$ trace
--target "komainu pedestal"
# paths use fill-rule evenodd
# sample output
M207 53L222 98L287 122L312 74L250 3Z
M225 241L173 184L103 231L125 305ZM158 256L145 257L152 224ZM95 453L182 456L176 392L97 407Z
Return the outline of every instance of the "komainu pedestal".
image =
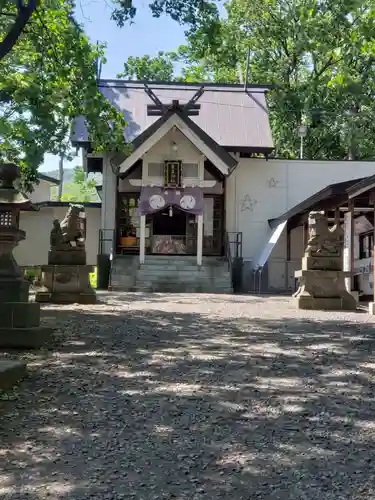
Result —
M90 284L89 274L94 271L94 267L89 265L48 265L42 267L42 281L43 289L36 294L36 301L41 302L66 303L78 303L91 304L96 303L96 294Z
M300 287L293 296L299 309L330 310L356 310L356 299L346 290L345 279L352 273L343 271L342 242L344 233L339 225L329 228L327 218L320 212L311 212L309 216L309 241L302 262L302 269L295 272L295 277L299 279Z
M54 220L50 238L51 248L49 252L48 265L42 267L42 281L43 289L37 292L36 297L36 302L71 303L75 303L92 304L96 302L96 294L90 284L89 274L94 271L94 267L90 265L86 265L86 256L85 247L83 207L79 205L71 205L65 218L61 223L56 219Z
M29 302L29 285L13 256L13 250L26 236L25 232L19 229L18 222L20 211L35 209L29 200L21 193L16 190L13 184L19 175L19 170L16 165L8 164L0 164L0 348L38 348L50 340L53 329L40 326L40 304Z

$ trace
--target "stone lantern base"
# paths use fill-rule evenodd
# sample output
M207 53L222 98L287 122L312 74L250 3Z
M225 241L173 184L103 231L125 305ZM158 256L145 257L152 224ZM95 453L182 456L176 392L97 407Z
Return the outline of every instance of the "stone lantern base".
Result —
M5 359L0 361L0 390L7 390L12 388L21 380L26 376L27 372L27 367L25 363L18 361Z
M48 265L42 267L42 280L43 290L37 292L35 300L39 302L63 303L68 304L74 303L91 304L96 303L96 294L90 284L89 276L94 270L94 266L88 265Z
M53 329L40 326L40 304L28 302L8 301L10 302L0 302L0 348L38 348L42 346L50 340Z
M19 217L20 211L32 211L36 209L28 199L14 187L14 182L19 176L19 168L13 164L0 164L0 348L38 348L50 340L53 329L40 326L40 308L39 304L28 302L29 283L25 279L13 255L13 250L21 241L25 239L26 233L19 228ZM12 374L13 380L22 374L23 367L13 365L11 369L7 364L6 371Z

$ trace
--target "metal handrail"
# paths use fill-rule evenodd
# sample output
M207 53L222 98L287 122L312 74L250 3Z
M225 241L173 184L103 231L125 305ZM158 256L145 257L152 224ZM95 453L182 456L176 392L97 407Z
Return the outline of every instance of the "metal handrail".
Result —
M235 258L242 258L242 251L243 233L241 232L227 232L226 234L229 245L235 244L235 255L232 256Z
M98 253L98 254L102 254L103 252L103 243L106 242L111 242L111 253L114 253L115 243L115 230L113 229L99 229Z
M228 261L228 269L230 273L233 287L235 286L234 282L233 269L233 263L234 259L242 258L242 232L225 232L225 257ZM233 255L231 246L233 243L235 246L235 251ZM231 239L230 235L235 237Z
M231 279L232 277L232 259L231 248L230 243L229 236L228 232L225 232L225 256L228 262L228 269L231 275Z
M99 237L98 250L99 256L103 251L103 246L104 242L111 242L110 258L109 277L108 285L108 289L111 290L112 286L112 279L113 261L115 254L116 234L114 229L99 229Z

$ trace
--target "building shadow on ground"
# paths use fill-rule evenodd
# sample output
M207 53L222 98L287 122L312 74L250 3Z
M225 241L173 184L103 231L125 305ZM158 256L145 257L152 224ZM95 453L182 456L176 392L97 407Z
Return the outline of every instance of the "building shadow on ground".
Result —
M20 387L13 401L2 403L0 493L9 500L35 500L48 497L65 500L92 498L99 499L257 499L374 499L375 378L375 336L372 324L353 321L337 321L283 317L276 319L242 317L214 319L203 314L150 310L101 310L86 312L55 307L44 310L45 320L60 327L62 344L57 350L25 355L31 370L30 376Z

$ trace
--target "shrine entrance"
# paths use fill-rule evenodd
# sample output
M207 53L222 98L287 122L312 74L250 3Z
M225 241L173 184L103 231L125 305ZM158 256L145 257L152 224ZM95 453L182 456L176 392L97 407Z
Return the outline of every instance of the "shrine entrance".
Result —
M177 254L196 255L198 240L198 216L179 209L176 205L172 207L168 205L161 210L145 216L145 254L173 253ZM140 225L141 219L137 212L140 199L139 193L119 193L117 219L117 254L140 254ZM203 255L223 255L224 214L224 195L204 195L204 211L202 219L202 245ZM172 240L178 243L166 244L164 243Z
M170 206L148 217L146 224L152 229L152 237L150 253L155 254L183 254L192 255L196 254L197 248L196 219L195 215L189 214L176 207Z

